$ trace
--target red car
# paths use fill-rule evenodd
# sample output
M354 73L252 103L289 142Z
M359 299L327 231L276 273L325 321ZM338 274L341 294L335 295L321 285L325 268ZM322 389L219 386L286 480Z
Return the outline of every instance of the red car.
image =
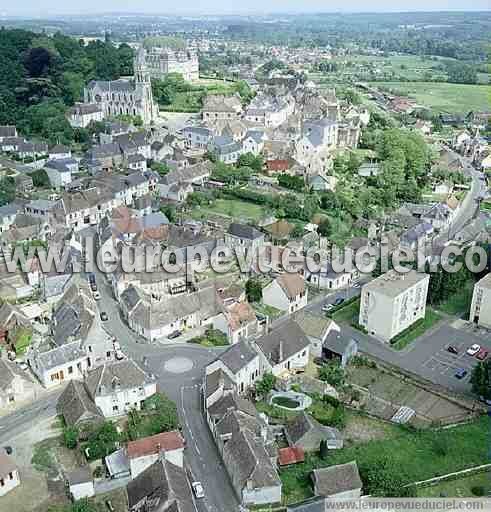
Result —
M477 353L476 358L482 361L483 361L488 357L489 351L483 348Z

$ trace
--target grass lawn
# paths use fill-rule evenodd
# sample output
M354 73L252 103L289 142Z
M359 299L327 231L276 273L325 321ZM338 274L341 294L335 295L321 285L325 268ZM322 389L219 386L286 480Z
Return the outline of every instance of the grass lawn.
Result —
M264 208L258 205L248 202L231 199L217 199L213 205L193 209L193 214L194 218L199 218L204 216L208 213L221 215L231 217L238 219L246 219L252 221L256 221L265 216Z
M359 315L360 303L359 299L350 303L336 311L330 317L336 322L348 324L358 323Z
M182 92L176 92L173 97L172 103L168 105L160 105L160 110L171 112L189 112L196 113L200 111L202 106L202 102L205 96L209 94L218 94L231 95L235 92L234 84L216 80L210 80L202 81L201 79L199 84L191 84L193 90Z
M446 301L442 303L437 306L439 310L449 315L460 315L464 313L468 313L471 305L473 292L473 284L470 284L464 288L463 291L449 297Z
M428 305L426 309L426 314L423 322L416 324L408 329L401 335L397 337L397 341L390 346L397 350L401 350L408 346L411 343L421 336L428 330L436 325L443 317L430 307Z
M396 94L407 95L414 98L417 102L439 112L458 113L462 114L467 113L472 110L477 111L486 111L489 107L491 88L489 85L476 85L422 82L370 82L373 86L393 89Z
M312 496L310 474L312 469L350 462L356 459L363 481L364 475L364 468L376 466L382 458L389 458L400 470L400 474L404 482L408 484L417 481L424 480L472 467L489 463L488 450L490 429L488 417L483 417L475 422L439 432L427 431L415 432L402 428L397 428L386 438L353 445L343 449L330 451L327 460L322 460L316 455L306 455L306 462L280 470L280 475L283 485L283 498L286 503L295 503ZM364 488L363 493L371 491Z
M446 481L430 487L423 487L418 489L418 497L424 497L437 498L442 496L449 497L462 497L462 498L475 496L472 489L479 488L483 488L486 496L491 492L491 472L485 472L454 480Z

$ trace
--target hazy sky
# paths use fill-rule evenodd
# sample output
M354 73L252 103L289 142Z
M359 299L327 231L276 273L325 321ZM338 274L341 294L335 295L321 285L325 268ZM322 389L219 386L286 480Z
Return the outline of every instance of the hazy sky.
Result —
M491 10L491 0L372 0L368 2L364 0L250 0L243 2L220 0L186 0L179 2L172 0L142 0L136 1L118 0L21 0L14 2L0 1L0 15L27 15L46 16L56 14L85 14L105 12L119 12L177 14L205 13L209 14L236 13L287 12L321 12L344 11L357 12L453 10Z

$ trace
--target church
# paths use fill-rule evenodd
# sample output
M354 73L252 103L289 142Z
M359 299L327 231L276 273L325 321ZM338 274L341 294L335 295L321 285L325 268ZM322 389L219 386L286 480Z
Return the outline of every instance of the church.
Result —
M103 112L105 117L124 115L140 116L145 126L154 122L158 116L158 106L154 103L151 85L150 75L147 71L145 49L141 46L134 59L134 80L128 80L122 79L111 81L91 81L86 87L84 91L84 102L99 105Z

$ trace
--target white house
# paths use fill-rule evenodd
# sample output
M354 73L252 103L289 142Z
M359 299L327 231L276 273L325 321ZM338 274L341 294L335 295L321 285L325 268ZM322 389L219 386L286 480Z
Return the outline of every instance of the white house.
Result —
M190 149L199 149L206 150L207 147L214 135L212 130L208 128L204 127L197 127L189 126L182 129L182 134L184 138L185 142L185 146Z
M19 472L17 467L13 460L1 450L0 457L0 497L5 495L11 491L15 488L20 485L21 482Z
M94 484L90 467L86 466L75 469L67 475L67 480L70 494L74 502L81 499L93 497L95 494Z
M85 381L87 392L106 418L117 417L125 414L132 409L140 410L142 405L143 401L156 393L157 387L155 379L144 372L130 359L105 364L89 372Z
M228 231L225 233L224 238L225 244L232 249L239 248L239 247L244 249L257 252L260 247L264 245L265 235L254 227L246 224L242 224L234 222L230 224Z
M91 122L100 122L104 119L104 114L102 109L99 104L93 103L76 103L70 110L68 117L69 122L72 127L77 128L84 128L88 126Z
M267 138L266 134L262 131L258 130L249 130L246 135L243 141L243 149L244 153L251 153L257 156L262 152L264 148L265 142Z
M262 290L262 295L263 303L290 314L301 309L307 305L308 299L308 289L306 288L304 279L298 273L286 273L281 275L274 280Z
M261 376L265 373L270 372L277 377L304 370L308 363L310 354L310 341L300 327L295 321L288 319L275 328L269 333L262 336L254 341L254 345L260 354Z
M67 185L72 182L72 172L78 172L79 165L77 161L71 158L56 159L50 160L46 163L44 168L52 187L58 189L63 188Z
M82 379L85 373L90 367L90 361L85 351L78 340L44 352L37 351L30 352L28 356L28 363L33 372L45 388L51 388L64 383L73 379Z
M18 373L18 371L14 366L14 364L6 361L0 360L0 410L23 400L27 400L33 397L34 393L33 385L25 378Z
M205 378L207 405L208 408L214 401L213 394L225 385L226 379L240 394L246 392L261 376L261 370L259 354L249 342L243 340L230 347L225 351L214 361L209 364L205 370Z
M185 441L180 432L175 431L160 433L156 435L128 442L126 449L126 453L130 468L131 479L135 478L146 469L153 464L161 457L175 465L182 468L184 464L183 458L184 454Z

